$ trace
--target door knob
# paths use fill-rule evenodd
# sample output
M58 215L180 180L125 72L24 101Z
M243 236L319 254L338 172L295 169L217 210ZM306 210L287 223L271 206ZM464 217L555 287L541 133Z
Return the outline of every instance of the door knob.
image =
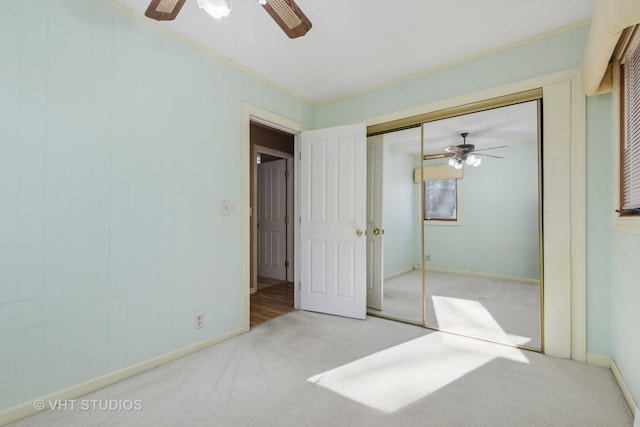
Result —
M359 230L356 230L355 234L359 237L361 237L363 234L363 230L361 229L357 229Z
M375 228L373 231L374 235L380 235L381 233L381 229L379 228Z

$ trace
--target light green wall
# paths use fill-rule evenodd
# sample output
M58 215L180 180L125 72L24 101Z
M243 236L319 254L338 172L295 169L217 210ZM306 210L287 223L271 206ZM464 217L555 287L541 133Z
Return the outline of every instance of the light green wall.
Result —
M101 0L4 1L0 22L0 228L0 410L241 327L241 137L243 100L312 127L315 108L269 86ZM205 328L194 330L194 313L205 312ZM231 200L232 215L221 217L221 200Z
M587 98L587 129L586 152L587 171L586 182L587 204L586 208L587 234L586 268L587 284L587 312L589 313L587 329L587 350L592 353L607 355L610 351L609 332L611 328L611 246L612 232L611 227L613 204L612 191L613 187L612 176L613 155L612 104L612 94Z
M425 227L425 254L431 254L431 260L425 263L426 267L531 279L539 279L538 210L538 168L537 141L517 143L499 150L499 155L505 159L484 158L482 164L477 168L465 166L464 177L458 181L459 189L459 225L442 225L429 221Z
M640 235L613 231L613 210L613 154L619 143L613 139L613 102L611 93L587 98L587 263L587 351L596 354L610 355L615 361L636 402L640 402L640 333L640 311L637 306L640 299L640 265L637 258L640 253Z
M368 118L470 93L581 66L583 50L588 33L589 26L583 26L576 29L514 48L506 50L388 86L318 108L316 123L317 127L325 127L361 121ZM416 54L420 54L420 46L416 44Z
M393 274L407 271L420 264L420 247L417 196L417 186L414 181L413 173L416 166L416 158L404 151L398 149L385 142L383 137L383 226L385 231L384 238L384 273L385 277Z
M640 235L627 233L616 232L613 237L612 248L613 261L612 265L611 294L611 354L636 402L640 403L640 341L640 311L638 307L640 300L640 263L637 258L640 253Z

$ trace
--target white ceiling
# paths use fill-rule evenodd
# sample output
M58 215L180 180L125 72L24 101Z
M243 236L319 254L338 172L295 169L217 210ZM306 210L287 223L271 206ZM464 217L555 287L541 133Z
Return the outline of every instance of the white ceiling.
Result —
M502 47L588 19L592 16L595 0L404 0L400 1L344 0L295 0L314 26L305 37L289 39L256 0L234 0L231 15L221 20L215 20L199 9L196 0L188 0L176 20L161 24L241 66L314 103L322 103L401 78ZM150 0L109 0L121 4L146 19L143 15Z

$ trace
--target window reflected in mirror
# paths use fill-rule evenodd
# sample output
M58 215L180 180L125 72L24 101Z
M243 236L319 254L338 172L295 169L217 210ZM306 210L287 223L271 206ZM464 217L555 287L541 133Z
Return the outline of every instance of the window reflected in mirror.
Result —
M424 180L424 220L429 221L453 221L457 220L457 202L458 198L457 183L457 179L441 179L437 180Z

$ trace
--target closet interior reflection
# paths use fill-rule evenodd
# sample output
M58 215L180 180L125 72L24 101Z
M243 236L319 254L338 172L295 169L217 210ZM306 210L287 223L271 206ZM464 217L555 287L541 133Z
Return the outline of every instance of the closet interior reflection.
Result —
M369 314L399 320L432 328L538 350L542 348L541 294L540 153L541 148L539 102L535 100L428 122L416 127L370 136L367 143L367 222L367 302Z

